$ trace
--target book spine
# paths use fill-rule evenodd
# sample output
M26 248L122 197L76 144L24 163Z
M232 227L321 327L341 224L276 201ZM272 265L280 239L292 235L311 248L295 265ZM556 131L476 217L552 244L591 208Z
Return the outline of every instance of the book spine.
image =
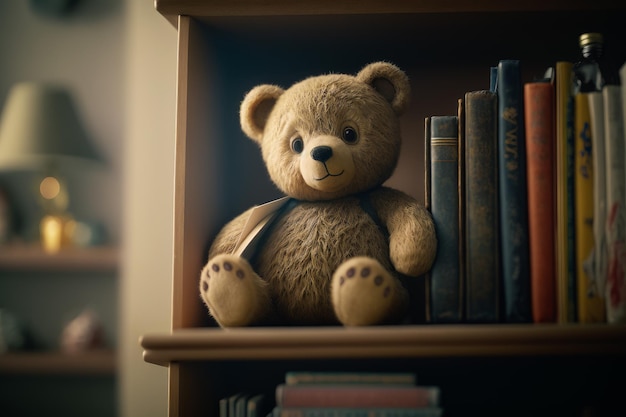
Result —
M291 408L275 407L272 413L272 417L438 417L442 416L443 412L442 408L438 407L408 408L313 408Z
M496 93L497 91L497 82L498 68L497 66L493 66L491 67L490 68L490 82L489 91Z
M354 385L294 385L278 384L276 388L276 405L283 407L405 407L427 407L439 405L439 388L432 386L412 386L414 387L381 385L376 386Z
M431 211L431 166L430 145L431 123L431 117L426 117L424 124L425 129L424 134L424 152L425 156L424 165L424 177L425 181L424 186L425 193L424 196L424 200L425 208L429 211Z
M556 266L557 286L557 319L559 323L576 322L576 300L573 250L574 246L573 222L574 216L574 188L573 161L574 157L573 126L573 99L572 95L573 79L573 63L566 61L557 61L556 66L556 161L557 166L556 175L556 246L557 262Z
M607 255L608 255L605 229L606 221L606 172L604 114L604 109L602 92L595 91L587 93L589 101L589 116L591 128L592 150L593 182L593 234L594 238L593 247L593 275L600 288L604 288L607 275Z
M295 371L290 371L285 374L285 384L290 385L323 384L383 384L406 385L416 385L416 375L412 373L380 373L358 372L317 372Z
M575 246L576 241L575 230L575 125L575 108L573 94L568 100L566 117L567 125L567 184L567 237L567 269L568 313L569 321L575 322L579 319L577 315L578 309L577 292L576 269Z
M255 394L248 400L246 408L246 417L266 417L268 413L271 409L271 405L266 394Z
M621 97L621 86L607 85L602 90L604 100L606 147L606 167L607 223L606 227L608 256L608 270L605 294L606 294L607 320L612 323L626 321L626 276L626 183L626 165L625 157L626 147L625 143ZM601 319L598 312L590 320L597 320Z
M592 142L589 109L588 105L589 101L586 93L576 93L575 98L575 203L575 223L576 249L575 253L576 265L576 274L578 297L578 313L579 321L583 323L604 321L604 309L602 293L595 282L589 263L593 245L593 181Z
M431 124L431 117L425 117L424 128L424 181L425 179L424 187L424 201L425 207L432 215L431 200L431 165L430 146ZM424 305L426 323L427 322L432 322L432 318L431 313L432 309L431 300L431 280L432 282L431 269L424 274L425 307Z
M466 256L466 242L465 238L466 222L465 209L466 211L465 174L465 103L464 97L457 100L457 124L458 150L457 154L458 160L457 179L458 201L458 233L459 275L459 320L463 322L465 313L466 271L467 273Z
M282 407L364 407L391 408L430 407L439 405L439 388L434 386L391 386L381 385L375 386L353 385L307 385L309 386L279 384L276 388L276 405Z
M504 319L508 322L532 322L531 311L529 264L526 169L523 100L520 60L501 60L498 65L498 129L499 151L499 171L501 246L505 312Z
M554 211L555 205L553 189L554 183L554 116L554 86L549 82L533 82L524 84L524 97L527 167L528 209L530 264L532 316L534 322L556 322L556 289L555 266L556 262L554 238Z
M464 157L465 173L465 263L466 269L465 278L465 300L466 320L472 322L493 322L499 319L500 268L498 177L497 102L497 93L485 90L468 92L465 95L465 153Z
M432 322L461 322L460 281L459 232L458 147L458 116L431 116L430 152L431 181L430 194L430 201L431 211L437 234L438 244L436 257L430 272L430 303L431 311L430 316Z

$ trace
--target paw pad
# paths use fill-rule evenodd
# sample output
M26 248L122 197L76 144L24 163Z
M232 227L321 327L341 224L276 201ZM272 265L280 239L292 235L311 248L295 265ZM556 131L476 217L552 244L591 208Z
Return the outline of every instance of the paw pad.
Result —
M233 265L229 262L224 262L223 267L224 270L230 272L233 270ZM221 270L219 263L213 263L210 268L213 272L217 273ZM245 276L245 272L241 269L237 269L235 273L235 274L239 279L243 279ZM206 272L206 276L209 280L211 278L209 269L207 269ZM203 282L203 288L206 292L207 289L204 289L205 282L204 284ZM208 288L208 282L206 285L207 285Z

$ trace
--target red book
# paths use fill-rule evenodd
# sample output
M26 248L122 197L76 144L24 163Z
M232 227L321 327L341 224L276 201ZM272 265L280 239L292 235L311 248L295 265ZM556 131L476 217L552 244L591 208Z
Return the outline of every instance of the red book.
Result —
M439 400L439 388L434 386L365 385L361 384L353 385L331 385L327 384L321 385L291 385L281 384L276 387L276 405L283 407L354 407L401 408L438 406Z
M527 163L528 211L532 315L534 322L556 322L556 282L555 227L554 170L555 126L554 105L555 97L554 86L548 82L529 82L524 85L526 147Z

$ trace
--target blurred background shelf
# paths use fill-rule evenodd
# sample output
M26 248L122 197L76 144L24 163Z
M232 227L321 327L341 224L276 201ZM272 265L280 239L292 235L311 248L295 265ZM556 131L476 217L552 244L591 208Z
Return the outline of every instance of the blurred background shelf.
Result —
M33 271L43 270L48 271L108 271L113 272L118 269L119 251L116 246L102 246L65 248L55 253L46 253L39 244L16 244L11 245L0 246L0 269L6 270Z
M59 375L100 376L115 375L116 371L116 356L114 350L96 350L79 353L66 353L58 351L40 352L15 352L0 354L0 374L39 375Z

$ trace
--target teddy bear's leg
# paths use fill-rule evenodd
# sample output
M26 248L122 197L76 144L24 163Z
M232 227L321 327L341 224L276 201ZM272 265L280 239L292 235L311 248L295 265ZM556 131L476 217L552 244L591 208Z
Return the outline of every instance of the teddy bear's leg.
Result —
M341 323L350 326L359 326L380 324L399 314L406 306L408 296L400 281L384 268L377 260L367 257L356 257L350 259L339 266L333 276L331 292L333 305L336 314Z
M245 259L238 256L227 254L220 254L211 259L202 270L200 282L200 290L202 298L208 307L211 314L221 327L245 326L261 320L269 313L270 300L266 282L259 277Z

